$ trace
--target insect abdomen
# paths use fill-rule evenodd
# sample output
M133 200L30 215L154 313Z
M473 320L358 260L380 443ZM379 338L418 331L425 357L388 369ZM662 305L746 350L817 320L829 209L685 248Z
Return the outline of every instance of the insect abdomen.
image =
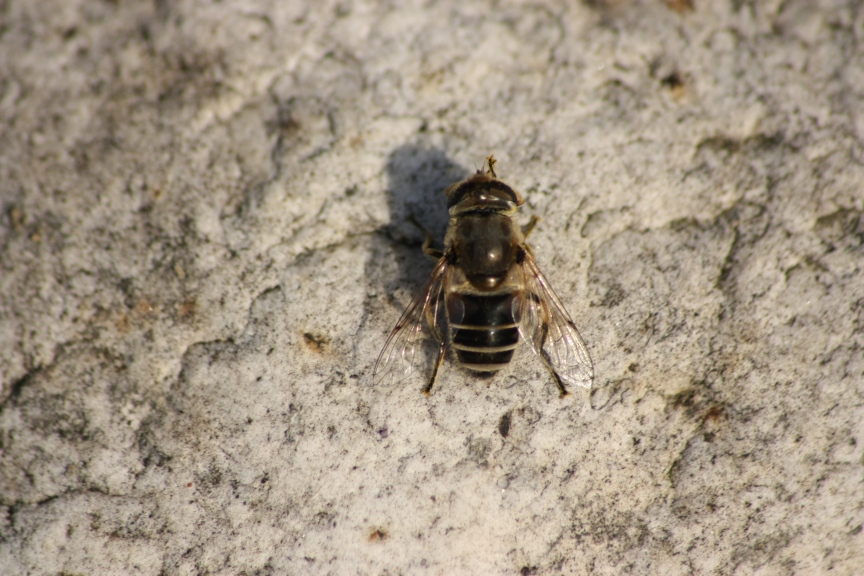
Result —
M451 316L452 338L451 343L459 361L465 367L474 371L489 372L497 371L510 362L519 340L519 332L513 317L513 301L514 295L510 293L485 295L452 293L448 297L448 310Z

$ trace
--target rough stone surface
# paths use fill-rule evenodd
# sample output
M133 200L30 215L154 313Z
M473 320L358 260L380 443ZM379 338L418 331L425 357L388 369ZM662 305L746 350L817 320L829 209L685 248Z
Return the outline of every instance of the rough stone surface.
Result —
M5 1L0 9L0 574L23 574L861 574L864 563L864 9L856 0L491 2L237 1L205 2ZM542 364L526 349L497 377L481 380L447 363L431 398L409 386L371 386L371 368L385 337L432 264L420 255L421 232L407 220L413 214L440 238L445 221L442 188L479 166L490 151L499 157L498 174L526 194L525 211L544 218L531 239L539 262L581 329L596 363L596 385L560 400Z

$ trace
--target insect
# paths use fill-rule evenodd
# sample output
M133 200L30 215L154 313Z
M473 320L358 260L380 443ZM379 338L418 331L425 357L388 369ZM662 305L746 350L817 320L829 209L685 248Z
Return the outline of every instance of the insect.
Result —
M593 379L593 364L579 332L538 267L525 239L539 220L535 217L522 229L512 220L517 208L525 202L519 192L496 177L494 157L490 155L477 173L446 188L449 222L442 251L431 247L432 237L427 231L423 252L438 260L424 287L415 295L389 336L377 360L373 374L373 383L400 380L432 372L421 391L428 395L432 389L446 353L451 349L463 367L476 372L493 373L509 363L521 338L530 344L551 374L562 398L568 394L567 385L590 387Z

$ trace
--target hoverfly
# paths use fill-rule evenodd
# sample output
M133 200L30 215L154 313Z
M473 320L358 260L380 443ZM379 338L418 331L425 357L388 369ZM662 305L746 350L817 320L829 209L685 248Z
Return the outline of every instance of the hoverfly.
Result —
M497 371L509 363L521 338L528 342L550 372L562 397L568 395L567 385L590 387L593 379L593 364L579 332L536 264L532 252L525 239L539 219L535 217L522 229L512 220L517 208L525 202L519 192L496 177L494 156L486 157L483 169L446 189L449 222L442 251L431 248L431 236L427 231L423 252L438 260L425 285L413 298L389 336L377 360L373 374L373 383L399 380L431 370L431 374L421 392L429 395L447 350L453 350L459 363L469 370L488 373Z

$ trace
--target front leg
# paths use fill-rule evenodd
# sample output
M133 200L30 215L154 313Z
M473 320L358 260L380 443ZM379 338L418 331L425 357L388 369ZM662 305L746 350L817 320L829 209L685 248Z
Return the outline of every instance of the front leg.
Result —
M412 213L407 219L425 233L425 239L422 245L423 253L438 261L443 255L443 251L431 247L432 241L433 241L432 236L416 218Z
M529 235L533 230L538 222L541 220L537 215L532 215L530 220L526 225L522 227L522 231L523 237L527 239Z
M443 251L431 247L432 240L432 236L426 231L426 237L422 246L423 253L437 261L444 256Z

